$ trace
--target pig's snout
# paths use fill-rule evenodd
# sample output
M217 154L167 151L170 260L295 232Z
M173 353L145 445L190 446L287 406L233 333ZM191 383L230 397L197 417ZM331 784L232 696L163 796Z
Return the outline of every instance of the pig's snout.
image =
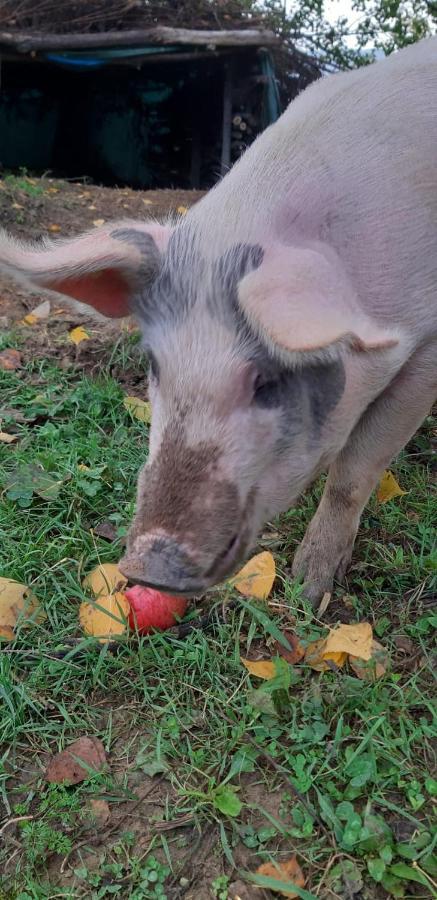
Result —
M169 535L144 536L137 541L137 545L132 553L127 553L120 563L120 568L123 574L131 581L149 586L170 593L197 593L202 586L202 573L197 563L189 554L186 549L180 547L175 539Z

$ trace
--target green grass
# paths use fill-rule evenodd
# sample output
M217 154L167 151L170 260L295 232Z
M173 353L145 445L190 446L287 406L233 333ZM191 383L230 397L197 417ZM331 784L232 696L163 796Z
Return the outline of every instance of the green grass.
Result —
M318 483L298 507L276 523L275 553L280 579L270 608L249 601L231 610L210 632L194 631L184 640L166 635L122 640L115 653L89 639L81 639L77 608L84 596L81 579L98 561L117 561L133 509L136 473L147 454L147 429L123 408L123 390L107 373L95 380L36 361L20 374L0 373L1 406L21 411L27 422L2 414L2 430L20 433L16 445L0 445L1 574L30 585L47 614L43 622L19 627L14 644L3 644L0 653L0 797L6 826L0 856L0 898L92 897L175 898L205 896L227 900L232 882L254 872L261 862L286 859L296 852L307 880L302 897L352 897L362 883L361 897L434 897L437 879L432 804L437 789L432 745L436 735L431 659L436 620L431 601L436 588L435 499L431 495L427 465L432 419L392 468L409 495L380 507L373 498L364 515L344 602L335 608L353 620L371 620L377 637L391 653L393 667L376 684L362 682L345 670L319 673L279 663L273 685L249 678L239 658L256 650L271 654L274 632L296 618L295 629L303 641L323 634L323 626L301 600L299 587L286 574L295 547L313 512L323 484ZM46 784L43 775L48 756L83 734L99 736L108 752L110 770L70 789ZM120 341L106 364L138 367L133 338ZM105 798L112 814L107 826L89 829L89 800ZM97 522L110 519L119 537L111 544L92 534ZM219 611L228 593L210 594ZM2 340L4 345L20 345L17 335ZM153 792L141 802L144 786ZM49 478L41 487L41 468Z

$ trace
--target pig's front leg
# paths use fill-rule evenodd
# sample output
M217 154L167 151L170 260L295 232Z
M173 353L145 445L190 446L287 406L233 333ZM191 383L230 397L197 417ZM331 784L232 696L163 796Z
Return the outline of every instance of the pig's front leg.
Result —
M433 342L415 353L387 389L366 411L351 435L346 445L330 468L323 496L304 538L295 555L292 573L304 578L306 598L315 606L325 592L332 590L334 580L342 580L349 565L362 511L371 493L393 457L400 451L422 423L437 396L437 343Z

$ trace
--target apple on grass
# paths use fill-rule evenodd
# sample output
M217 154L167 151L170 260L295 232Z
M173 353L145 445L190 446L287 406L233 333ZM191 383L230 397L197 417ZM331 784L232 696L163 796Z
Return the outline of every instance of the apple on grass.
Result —
M189 602L185 597L169 595L152 588L139 585L134 586L124 590L124 594L129 604L128 622L131 629L137 629L140 634L147 634L154 630L166 630L177 624L178 620L184 616Z

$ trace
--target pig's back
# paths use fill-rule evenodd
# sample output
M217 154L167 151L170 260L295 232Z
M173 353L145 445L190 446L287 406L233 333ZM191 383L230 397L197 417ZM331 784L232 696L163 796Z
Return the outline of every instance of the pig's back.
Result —
M437 38L426 40L369 67L325 78L312 85L290 105L279 121L262 134L220 184L189 213L206 251L215 253L237 241L255 240L267 245L272 240L295 243L318 240L326 241L339 253L367 310L388 321L394 319L426 330L437 325Z

